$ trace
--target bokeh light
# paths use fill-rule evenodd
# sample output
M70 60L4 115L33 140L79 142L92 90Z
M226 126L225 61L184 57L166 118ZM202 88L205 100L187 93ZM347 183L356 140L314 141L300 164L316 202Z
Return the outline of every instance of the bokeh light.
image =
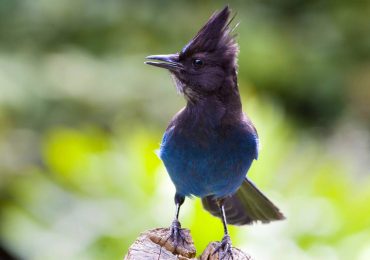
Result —
M134 1L40 0L29 1L1 0L0 5L0 259L121 259L138 235L147 229L169 226L175 211L173 203L174 188L156 152L168 121L186 102L176 92L168 73L143 65L145 55L178 52L214 11L227 4L222 1L160 1L138 0ZM244 111L248 113L259 132L261 147L260 157L252 166L249 176L281 209L288 218L283 222L231 228L233 244L259 259L370 259L370 229L370 29L369 25L370 5L365 1L277 1L228 1L237 16L240 50L238 75ZM199 199L187 199L180 215L183 226L191 229L198 253L212 240L220 240L222 236L222 223L203 210Z

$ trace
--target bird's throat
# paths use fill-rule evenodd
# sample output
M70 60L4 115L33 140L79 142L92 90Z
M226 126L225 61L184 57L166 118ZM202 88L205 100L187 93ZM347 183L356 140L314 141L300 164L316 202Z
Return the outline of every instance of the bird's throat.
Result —
M215 126L219 124L224 116L226 111L226 107L215 97L209 97L199 100L199 98L196 102L188 101L186 108L189 116L193 119L195 124L196 123L204 125L205 124L211 126Z

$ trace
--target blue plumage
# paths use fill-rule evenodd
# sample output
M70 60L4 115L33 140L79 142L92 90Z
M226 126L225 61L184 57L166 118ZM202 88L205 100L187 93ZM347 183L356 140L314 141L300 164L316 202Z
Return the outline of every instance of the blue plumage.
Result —
M223 128L221 125L207 132L207 135L201 135L201 140L194 131L195 127L178 130L175 125L168 129L164 135L160 150L160 156L164 163L173 183L175 184L177 193L185 196L194 195L200 197L205 197L211 195L215 195L215 197L224 197L228 195L234 194L241 185L252 162L257 156L257 135L253 133L244 125L239 123L238 125L234 125Z

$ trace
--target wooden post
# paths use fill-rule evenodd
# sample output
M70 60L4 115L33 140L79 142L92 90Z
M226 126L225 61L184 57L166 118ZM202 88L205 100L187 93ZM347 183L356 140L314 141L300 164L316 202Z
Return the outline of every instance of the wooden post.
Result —
M170 233L169 228L159 228L151 230L142 233L130 247L127 254L123 260L187 260L219 260L218 253L214 254L213 253L219 242L211 242L199 257L195 259L196 252L192 238L188 229L184 229L186 243L180 245L176 248L174 248L171 242L167 239ZM233 247L232 250L234 260L253 260L250 256L238 249Z

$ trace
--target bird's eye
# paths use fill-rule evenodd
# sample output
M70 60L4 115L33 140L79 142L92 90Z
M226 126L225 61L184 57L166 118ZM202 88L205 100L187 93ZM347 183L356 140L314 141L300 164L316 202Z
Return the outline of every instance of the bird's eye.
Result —
M198 69L199 68L203 66L203 61L199 59L193 59L192 63L193 67Z

